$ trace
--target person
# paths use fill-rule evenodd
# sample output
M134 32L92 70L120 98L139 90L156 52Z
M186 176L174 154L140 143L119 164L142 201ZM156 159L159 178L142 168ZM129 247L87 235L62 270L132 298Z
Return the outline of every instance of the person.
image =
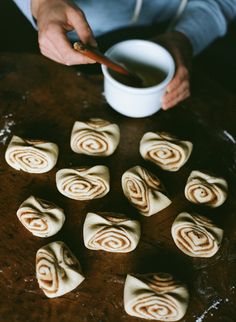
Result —
M59 63L68 65L87 64L94 63L94 61L80 54L73 49L70 41L76 41L78 37L83 43L93 46L98 46L95 38L110 31L129 26L144 26L171 20L171 26L168 31L152 39L162 44L170 51L176 61L176 69L175 76L169 84L163 99L163 110L169 109L190 95L190 70L192 57L198 54L216 39L226 33L228 24L236 15L236 0L174 0L170 1L162 0L93 0L23 0L13 0L38 31L38 40L41 53L45 56Z

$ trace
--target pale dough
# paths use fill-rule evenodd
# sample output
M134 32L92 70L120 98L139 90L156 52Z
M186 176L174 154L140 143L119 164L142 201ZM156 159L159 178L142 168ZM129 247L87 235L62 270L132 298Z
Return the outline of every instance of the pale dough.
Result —
M105 120L96 118L92 118L86 122L82 122L78 121L74 123L71 136L71 142L70 142L72 150L77 153L85 154L93 156L108 156L112 154L116 149L119 143L120 137L120 131L118 125L109 122Z
M188 179L187 183L185 187L185 195L187 199L191 202L196 204L200 204L209 206L213 208L217 207L223 204L227 197L228 185L225 179L218 177L216 177L200 171L192 171Z
M55 165L57 161L58 157L58 147L55 143L38 140L26 140L21 138L17 136L13 136L7 148L5 155L6 162L12 167L17 170L21 170L30 173L44 173L50 171Z
M190 156L192 151L193 145L191 142L181 140L167 133L150 132L145 133L140 142L140 153L143 158L150 161L154 163L160 167L165 170L172 171L177 171L186 163Z
M80 264L76 257L72 253L68 247L61 241L57 241L46 245L38 250L36 256L36 276L40 287L43 291L47 297L52 298L58 297L63 295L71 291L83 282L84 278L81 272Z
M49 237L54 235L60 230L64 223L65 219L64 211L53 203L31 196L22 203L17 211L17 216L26 229L27 229L34 235L40 237Z
M94 250L102 250L110 252L125 253L130 252L136 248L140 238L141 231L139 222L136 220L130 219L122 215L113 213L105 213L101 214L95 213L88 213L85 220L83 229L84 243L87 248Z
M110 188L110 179L109 170L106 166L98 165L91 168L87 167L64 169L59 170L56 174L56 184L58 189L61 193L69 198L77 200L89 200L103 197L109 192Z
M151 216L164 209L171 204L171 200L167 196L165 190L162 185L159 179L153 174L144 168L140 166L136 166L131 168L124 173L122 177L122 185L123 191L125 195L134 207L136 207L140 213L145 216Z
M188 306L189 296L188 291L184 284L174 279L172 275L165 273L155 273L153 274L148 274L136 276L132 275L127 275L124 288L124 304L125 310L128 314L139 318L156 320L161 321L179 321L185 314Z
M212 257L219 249L223 236L223 230L219 228L210 220L206 217L195 214L194 215L184 212L178 215L175 220L172 226L171 231L172 236L175 243L180 250L186 254L193 257Z

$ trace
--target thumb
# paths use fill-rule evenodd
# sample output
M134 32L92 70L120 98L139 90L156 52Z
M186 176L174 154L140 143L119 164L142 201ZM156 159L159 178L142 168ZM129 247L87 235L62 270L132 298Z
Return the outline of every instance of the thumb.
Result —
M95 39L92 31L83 12L79 9L73 9L68 12L68 19L70 23L73 27L78 35L80 39L84 44L88 44L92 46L93 47L97 47L97 43Z

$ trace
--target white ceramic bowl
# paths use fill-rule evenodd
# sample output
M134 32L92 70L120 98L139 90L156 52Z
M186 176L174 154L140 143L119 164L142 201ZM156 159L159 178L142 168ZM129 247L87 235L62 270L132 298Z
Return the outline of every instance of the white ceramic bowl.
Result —
M116 44L109 49L105 54L115 61L123 63L121 62L133 61L135 64L148 65L148 68L159 69L167 75L162 82L154 86L143 88L137 88L125 85L113 78L106 66L102 65L102 71L104 75L104 95L109 105L118 112L126 116L139 118L140 117L145 117L153 114L161 108L162 104L162 97L166 91L166 87L173 77L175 70L175 66L173 58L166 49L159 45L150 41L140 40L128 40Z

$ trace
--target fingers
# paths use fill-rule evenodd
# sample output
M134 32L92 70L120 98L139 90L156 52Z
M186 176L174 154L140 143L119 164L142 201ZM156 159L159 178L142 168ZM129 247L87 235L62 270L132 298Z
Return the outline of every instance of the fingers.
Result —
M164 95L162 105L163 110L166 110L174 106L183 100L190 96L190 90L189 73L185 66L180 66L177 70L175 76L172 81L171 81L167 87L167 93Z
M97 45L92 32L82 11L74 5L68 1L62 0L52 0L50 1L43 1L40 5L37 11L37 16L39 32L38 34L39 46L42 54L51 59L62 64L68 65L87 64L95 63L95 61L79 53L72 48L72 46L67 37L67 32L70 30L75 30L83 43L88 43L93 46Z
M189 73L186 67L182 66L180 66L177 70L177 71L172 81L171 81L167 87L167 92L171 92L178 88L183 81L185 80L189 80Z
M180 82L178 87L173 90L174 91L168 92L166 93L163 99L163 103L165 103L172 100L177 96L181 95L181 93L182 93L188 89L189 91L189 81L185 80L181 82Z
M69 9L67 13L69 22L73 27L77 33L80 39L83 43L88 44L94 47L97 47L97 43L94 37L91 29L89 25L83 12L80 10L79 9L75 10L71 8L72 9Z
M62 64L68 65L85 64L96 63L92 60L75 51L72 47L65 34L65 31L62 26L58 23L52 23L46 27L47 29L39 32L39 44L42 54L51 59Z
M159 37L158 41L161 41L162 45L170 52L174 59L176 66L176 72L174 77L167 87L167 91L163 98L162 105L163 109L165 110L174 106L183 100L187 98L190 94L190 75L192 55L192 46L190 41L185 35L180 32L174 31L163 34Z
M189 88L188 88L183 91L182 91L178 94L167 101L163 99L163 104L162 106L163 110L166 110L170 108L175 106L177 104L190 96L190 92Z

